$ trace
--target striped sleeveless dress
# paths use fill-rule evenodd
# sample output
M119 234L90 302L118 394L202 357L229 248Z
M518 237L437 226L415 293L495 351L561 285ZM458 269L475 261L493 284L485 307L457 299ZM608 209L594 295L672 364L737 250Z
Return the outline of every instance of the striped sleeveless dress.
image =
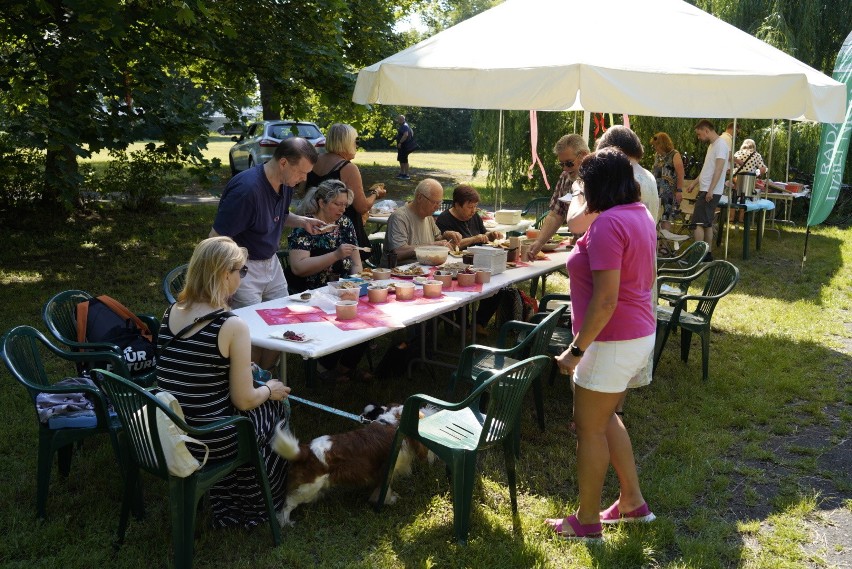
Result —
M223 314L207 323L201 330L171 343L157 359L157 388L172 393L180 404L189 425L202 427L212 422L235 415L246 416L254 426L258 447L265 464L276 512L283 506L286 489L287 461L271 449L270 443L276 423L287 416L287 407L284 402L270 400L249 411L240 411L231 403L229 387L229 359L222 355L218 346L218 337L221 327L230 315ZM209 492L214 525L218 527L242 526L250 528L268 521L261 486L252 466L244 465L217 483ZM231 427L199 439L209 446L209 461L230 458L236 454L237 445L235 429ZM161 347L174 336L169 327L171 306L166 310L159 332L158 343ZM204 455L192 445L187 446L200 461Z

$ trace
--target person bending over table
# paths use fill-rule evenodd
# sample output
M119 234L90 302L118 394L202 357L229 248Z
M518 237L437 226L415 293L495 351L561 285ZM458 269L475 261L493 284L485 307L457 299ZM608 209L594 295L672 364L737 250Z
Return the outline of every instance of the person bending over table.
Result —
M355 229L350 219L343 214L347 206L351 204L353 197L352 191L340 180L328 179L308 191L297 210L300 215L311 216L328 224L335 224L335 229L314 235L296 228L287 238L290 251L290 265L286 271L291 292L300 292L325 286L329 280L362 272L362 265ZM356 368L368 344L364 343L318 358L321 367L320 378L327 381L344 382L351 379L368 380L373 376Z
M556 534L565 538L601 538L603 523L617 523L623 520L648 523L654 519L641 492L630 438L623 423L615 411L627 388L637 387L650 381L651 358L655 340L656 318L652 303L652 287L656 274L656 229L650 213L640 201L640 193L629 158L617 148L606 148L585 158L580 169L588 209L600 215L579 240L567 260L571 298L574 339L570 347L556 358L561 374L574 376L574 418L576 423L579 507L575 515L545 521ZM620 497L605 511L600 511L602 489L609 463L614 466L620 485Z
M213 237L201 241L195 249L189 262L185 286L178 296L178 300L165 311L158 336L157 387L171 393L180 404L189 425L203 427L212 422L235 415L245 416L251 421L266 470L276 511L282 507L285 499L287 462L269 446L277 422L288 419L288 407L285 401L291 389L273 378L259 387L254 387L251 363L251 342L248 325L229 311L229 299L239 287L247 272L248 252L228 237ZM209 491L214 524L218 527L240 526L250 528L268 521L263 493L253 466L243 465L215 485ZM209 460L213 462L235 456L237 449L236 430L232 426L207 437L197 437L209 447ZM204 453L194 445L188 445L189 450L201 461Z
M288 286L277 253L284 227L300 227L309 233L315 233L320 221L288 213L294 187L304 181L316 162L318 155L313 145L303 138L295 137L281 141L269 162L249 169L231 178L223 192L209 237L221 235L233 238L236 243L248 250L248 272L241 287L237 290L231 303L235 309L288 295ZM253 347L253 360L265 369L271 368L279 356L279 352Z
M454 231L459 233L462 237L459 248L465 248L472 245L483 244L503 237L498 231L487 232L483 222L476 210L481 198L478 193L471 185L461 184L454 189L452 207L442 212L436 219L436 224L441 231ZM487 335L486 326L498 308L505 296L502 291L480 301L476 313L477 334Z
M457 231L441 231L435 223L433 212L441 205L443 189L438 181L427 177L416 186L413 200L394 211L388 219L385 240L385 251L396 254L397 264L415 257L415 247L423 245L433 245L451 247L457 247L463 238ZM387 267L387 257L382 262Z
M555 186L550 203L550 211L544 220L539 235L530 247L529 258L533 260L541 250L544 244L552 238L560 227L564 223L569 212L570 204L561 198L572 193L572 186L577 178L581 161L589 152L588 145L580 134L570 134L560 138L555 145L553 150L562 169L562 173Z

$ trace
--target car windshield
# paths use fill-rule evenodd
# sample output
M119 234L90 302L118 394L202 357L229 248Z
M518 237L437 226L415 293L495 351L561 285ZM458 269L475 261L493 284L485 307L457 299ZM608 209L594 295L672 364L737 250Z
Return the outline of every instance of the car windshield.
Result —
M270 136L277 139L284 139L296 136L311 139L318 138L322 136L318 128L314 124L294 123L292 124L281 124L273 125L270 129Z

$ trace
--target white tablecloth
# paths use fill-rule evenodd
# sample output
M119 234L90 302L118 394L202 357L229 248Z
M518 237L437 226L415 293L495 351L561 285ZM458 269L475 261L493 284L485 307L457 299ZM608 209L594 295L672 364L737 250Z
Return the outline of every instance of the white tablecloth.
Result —
M286 298L281 298L234 310L249 326L252 344L256 346L299 355L306 359L317 358L383 335L394 329L389 327L372 328L363 330L341 330L329 321L279 325L268 325L256 311L264 309L306 305ZM550 260L536 261L528 267L513 268L492 277L490 282L483 285L482 291L477 293L461 292L447 292L441 302L419 304L412 302L396 302L374 305L406 326L415 324L453 310L476 300L493 295L502 287L534 278L558 269L566 264L568 252L558 250L547 254ZM312 341L300 343L271 338L269 334L282 332L290 330L307 336Z

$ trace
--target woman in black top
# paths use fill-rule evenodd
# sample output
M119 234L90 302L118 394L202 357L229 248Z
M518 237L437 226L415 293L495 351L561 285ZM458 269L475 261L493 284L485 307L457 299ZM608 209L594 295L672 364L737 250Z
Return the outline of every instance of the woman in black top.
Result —
M343 213L354 225L359 247L369 247L370 245L364 226L363 215L367 213L375 202L386 195L386 190L382 187L375 187L365 192L360 171L356 165L350 161L354 159L357 150L356 146L357 132L350 124L335 123L329 128L326 140L326 153L320 155L312 171L308 174L306 188L318 187L323 180L334 179L343 181L353 194L353 200ZM362 251L362 261L371 255Z
M436 219L436 223L441 231L455 231L461 234L462 239L458 248L464 248L474 245L487 243L496 239L502 238L502 233L494 231L487 232L483 222L476 210L481 197L474 188L466 184L461 184L454 189L452 207L442 212ZM477 328L477 334L487 335L486 326L496 311L501 302L507 297L500 291L495 295L481 300L476 312Z

